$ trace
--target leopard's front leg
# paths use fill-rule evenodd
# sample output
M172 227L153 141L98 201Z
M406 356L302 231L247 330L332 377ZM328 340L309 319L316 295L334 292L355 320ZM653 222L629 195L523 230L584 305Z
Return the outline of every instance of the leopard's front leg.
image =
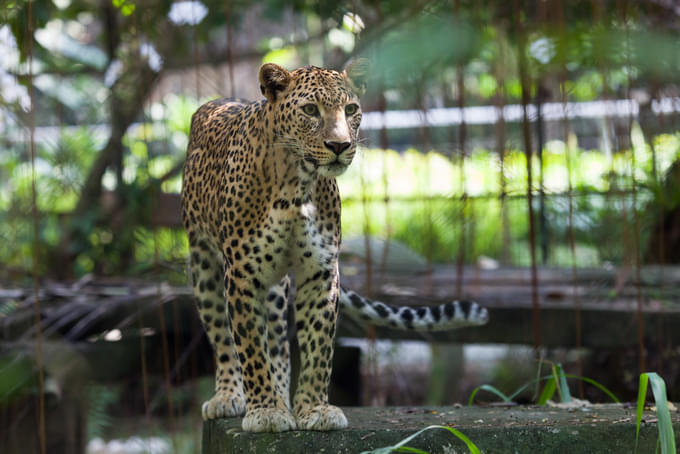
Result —
M236 265L227 267L225 282L234 346L240 362L246 399L246 412L242 422L243 430L251 432L280 432L296 429L295 419L288 408L288 404L283 400L284 392L276 387L280 386L275 379L275 370L268 350L266 317L267 311L264 301L266 291L256 279L249 279L244 276L245 270Z
M213 397L202 405L202 415L204 420L244 415L245 410L245 400L239 363L234 351L233 342L224 297L224 284L223 280L224 266L222 255L211 247L208 239L192 232L189 236L190 241L192 282L197 305L201 320L214 351L216 362L215 385L215 393Z
M304 430L315 430L324 431L345 428L348 422L341 409L328 403L328 389L330 381L338 305L339 288L337 258L329 261L323 259L324 264L318 263L311 267L303 267L298 280L299 284L296 296L296 315L297 333L301 356L301 368L294 400L294 408L298 428ZM310 256L309 260L316 259Z

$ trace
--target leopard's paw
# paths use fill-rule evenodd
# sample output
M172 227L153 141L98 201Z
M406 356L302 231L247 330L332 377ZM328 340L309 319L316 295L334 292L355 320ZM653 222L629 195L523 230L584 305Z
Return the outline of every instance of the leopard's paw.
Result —
M282 432L296 429L296 422L294 417L288 410L279 408L265 407L248 410L242 422L242 427L244 431L251 432Z
M346 428L348 423L344 414L340 408L330 405L319 405L299 411L297 418L297 425L300 430L307 430L326 431Z
M217 392L211 399L203 403L202 408L202 414L203 420L208 420L220 418L239 416L243 415L245 413L246 405L245 396L238 394L234 395L234 394L223 392Z

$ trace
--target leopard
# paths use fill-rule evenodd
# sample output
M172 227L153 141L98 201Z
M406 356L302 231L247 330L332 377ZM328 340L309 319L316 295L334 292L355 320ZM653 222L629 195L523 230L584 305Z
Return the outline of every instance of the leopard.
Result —
M260 67L257 79L264 98L256 101L221 98L205 103L193 114L182 180L182 219L188 237L190 272L199 317L213 349L215 364L215 395L202 405L203 420L241 416L244 432L280 432L292 430L328 431L345 428L348 422L341 408L330 404L328 397L337 320L340 307L352 317L393 328L432 331L487 323L488 311L474 302L456 301L432 307L393 306L372 300L340 286L338 258L341 239L341 204L336 178L349 167L357 150L362 113L360 98L365 92L370 67L367 59L356 59L340 71L308 66L289 71L273 62ZM290 401L290 350L289 331L294 331L299 345L300 367L296 390ZM295 285L294 301L288 302L293 276Z

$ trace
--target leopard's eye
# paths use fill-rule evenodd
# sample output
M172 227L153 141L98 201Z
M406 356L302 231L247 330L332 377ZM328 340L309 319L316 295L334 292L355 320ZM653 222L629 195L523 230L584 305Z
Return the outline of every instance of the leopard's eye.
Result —
M310 116L318 116L319 114L319 110L316 104L307 104L302 106L302 109L304 113Z
M358 105L356 104L350 104L346 106L345 107L345 114L348 116L354 115L358 110Z

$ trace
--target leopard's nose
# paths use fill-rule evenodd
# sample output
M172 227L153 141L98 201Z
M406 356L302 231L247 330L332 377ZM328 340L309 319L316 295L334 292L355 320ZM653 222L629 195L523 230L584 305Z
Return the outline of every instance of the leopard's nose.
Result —
M340 154L351 146L351 142L342 142L328 141L324 141L324 143L325 147L332 151L337 155L341 155Z

